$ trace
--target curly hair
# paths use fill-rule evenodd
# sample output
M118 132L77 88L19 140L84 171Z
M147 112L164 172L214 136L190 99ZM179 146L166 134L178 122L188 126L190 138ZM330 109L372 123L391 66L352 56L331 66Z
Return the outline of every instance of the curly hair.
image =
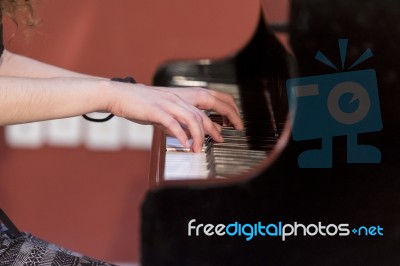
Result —
M33 6L32 0L0 0L0 5L1 13L0 15L5 15L9 16L18 26L18 22L21 21L29 28L33 27L37 24L38 20L34 17Z

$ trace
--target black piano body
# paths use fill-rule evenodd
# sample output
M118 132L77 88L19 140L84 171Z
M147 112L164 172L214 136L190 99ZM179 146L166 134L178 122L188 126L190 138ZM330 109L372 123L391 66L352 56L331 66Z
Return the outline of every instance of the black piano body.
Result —
M266 49L263 59L270 57L277 61L258 62L257 53L247 55L250 60L242 59L249 65L253 62L257 62L256 68L248 68L244 65L237 67L237 82L247 82L252 79L256 80L266 72L301 77L330 74L337 71L313 59L320 50L337 65L341 63L337 44L339 39L348 39L348 51L345 65L348 66L370 47L374 55L353 70L374 69L376 73L383 130L358 135L358 143L376 146L382 153L381 163L347 163L346 147L346 136L333 137L333 166L329 168L299 168L298 157L302 151L321 146L320 140L294 141L289 134L282 134L283 149L277 148L276 155L246 178L230 183L200 185L191 183L155 188L148 192L142 207L141 252L142 265L400 265L400 206L399 149L400 117L399 113L400 87L400 53L398 44L400 40L399 16L400 12L400 2L394 0L378 1L370 0L360 1L292 0L289 30L291 47L295 56L295 62L290 61L268 27L264 33L269 42L260 45ZM204 224L250 224L267 223L331 225L347 224L351 234L346 236L308 235L291 236L284 241L279 237L257 235L246 241L246 235L237 236L219 235L206 236L203 231L197 236L188 234L189 222L193 220L192 225ZM364 226L376 228L369 232L351 232ZM286 68L282 69L282 62L286 62ZM288 122L284 129L291 128Z

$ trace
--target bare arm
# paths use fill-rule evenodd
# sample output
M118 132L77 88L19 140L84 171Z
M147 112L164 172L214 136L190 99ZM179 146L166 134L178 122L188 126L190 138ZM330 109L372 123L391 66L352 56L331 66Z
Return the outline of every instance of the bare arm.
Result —
M65 69L44 63L24 56L13 53L5 49L0 59L0 76L26 77L39 78L63 77L90 78L96 78L93 76L87 75Z
M107 93L105 81L87 78L32 78L0 76L0 124L5 125L23 123L76 116L85 113L97 111L102 111L107 109Z
M0 125L14 124L69 117L96 111L106 111L138 123L156 125L178 138L182 144L188 146L188 137L184 130L188 130L193 138L193 151L200 151L205 134L209 134L215 141L222 141L218 126L211 122L200 109L212 109L227 117L238 130L243 126L232 98L221 93L210 92L201 88L192 88L178 95L177 90L147 86L140 84L130 84L110 81L104 78L94 77L70 71L43 63L5 51L1 58L0 71Z

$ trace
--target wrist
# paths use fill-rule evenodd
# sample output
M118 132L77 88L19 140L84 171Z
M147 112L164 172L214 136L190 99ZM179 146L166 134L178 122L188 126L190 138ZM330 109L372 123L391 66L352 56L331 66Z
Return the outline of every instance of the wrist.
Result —
M118 92L112 81L108 80L100 80L98 85L97 88L98 89L96 93L97 97L94 98L96 98L97 110L100 112L109 112L111 113L118 100L117 101L118 95L117 97Z
M98 88L96 95L98 96L96 102L99 104L97 110L101 112L107 112L111 114L104 118L100 119L95 119L90 117L86 115L82 115L85 119L93 122L104 122L110 120L116 113L118 116L118 104L122 98L120 97L124 97L121 92L126 88L120 83L132 83L130 84L136 83L135 79L129 76L124 78L113 78L110 80L101 80L96 88Z

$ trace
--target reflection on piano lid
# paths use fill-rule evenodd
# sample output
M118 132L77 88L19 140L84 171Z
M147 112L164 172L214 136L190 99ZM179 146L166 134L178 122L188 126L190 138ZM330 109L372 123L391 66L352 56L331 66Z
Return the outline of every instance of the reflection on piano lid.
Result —
M164 184L171 181L195 180L217 182L225 180L235 180L243 178L268 159L269 155L274 149L285 123L287 115L287 102L284 84L289 75L289 69L288 65L289 55L276 38L271 30L266 27L264 18L261 13L259 23L253 37L245 47L234 56L223 60L201 59L203 60L169 62L159 68L154 79L154 85L180 87L201 86L209 89L231 94L239 108L241 117L244 123L244 130L236 130L231 127L223 127L222 134L224 142L218 143L207 137L204 142L203 153L195 154L182 147L175 138L166 136L158 131L154 135L151 164L150 181L151 186ZM209 115L211 120L222 125L222 117L212 111Z

